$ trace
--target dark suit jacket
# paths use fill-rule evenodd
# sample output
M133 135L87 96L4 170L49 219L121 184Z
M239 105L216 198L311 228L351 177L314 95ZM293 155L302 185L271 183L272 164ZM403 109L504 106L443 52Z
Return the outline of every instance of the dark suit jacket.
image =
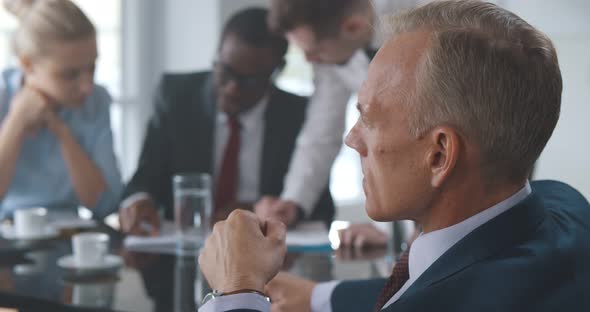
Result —
M533 193L519 204L470 233L433 263L399 299L383 311L460 311L470 312L479 311L590 311L590 207L587 201L574 189L562 183L551 181L532 182ZM371 311L385 280L345 282L336 287L331 299L334 312L355 311Z
M173 202L172 185L172 176L177 173L192 172L203 172L212 173L213 167L212 153L214 145L214 133L217 108L214 95L212 74L208 72L182 74L170 74L164 75L156 96L155 105L155 113L148 126L147 133L136 172L126 187L123 196L125 198L137 192L147 192L161 205L166 208L166 216L171 219ZM282 192L284 176L287 172L298 134L305 119L306 99L272 87L265 115L265 124L259 188L261 195L271 195L278 196ZM309 219L331 222L334 214L334 205L327 186Z

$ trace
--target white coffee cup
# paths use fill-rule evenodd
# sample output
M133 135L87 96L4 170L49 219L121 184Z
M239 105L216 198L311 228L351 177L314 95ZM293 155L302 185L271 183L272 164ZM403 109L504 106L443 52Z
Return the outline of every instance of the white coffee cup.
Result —
M35 208L19 209L14 211L13 218L14 216L14 233L16 237L30 237L37 236L45 234L47 223L47 209L40 207Z
M103 264L109 248L109 237L107 234L94 232L75 234L72 238L72 245L74 261L76 265L81 267L88 266L94 266Z

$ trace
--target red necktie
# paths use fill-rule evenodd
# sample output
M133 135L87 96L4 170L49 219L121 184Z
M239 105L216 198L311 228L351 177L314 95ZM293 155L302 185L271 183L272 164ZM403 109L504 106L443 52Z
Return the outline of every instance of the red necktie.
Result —
M375 312L380 311L383 307L393 296L405 283L409 278L409 268L408 264L409 254L409 247L402 255L399 260L395 264L392 273L381 292L374 309Z
M238 161L240 145L240 126L236 117L230 117L228 120L228 125L230 129L230 134L226 145L220 172L217 179L214 202L215 204L215 211L220 212L224 210L226 206L236 199L238 172Z

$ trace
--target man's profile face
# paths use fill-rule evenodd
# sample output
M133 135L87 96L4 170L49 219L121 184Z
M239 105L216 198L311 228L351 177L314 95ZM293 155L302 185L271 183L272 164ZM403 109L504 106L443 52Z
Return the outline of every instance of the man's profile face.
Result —
M236 115L251 108L258 103L267 92L271 84L271 78L273 74L278 68L281 61L271 47L258 47L246 42L234 34L229 33L223 40L219 50L217 59L214 64L215 93L216 93L218 109L232 116Z
M358 47L351 46L349 42L340 36L335 36L327 38L318 39L309 25L300 25L287 32L286 35L289 41L297 45L304 53L308 61L312 63L325 64L343 64L347 62L358 48Z
M359 92L359 105L360 117L346 138L346 144L357 151L360 155L364 177L363 186L366 197L366 211L371 218L378 221L388 221L402 219L412 219L428 206L430 190L430 175L427 163L427 141L410 135L408 117L412 95L416 86L416 69L427 46L429 34L422 32L413 32L399 35L384 45L378 53L370 66L367 79Z

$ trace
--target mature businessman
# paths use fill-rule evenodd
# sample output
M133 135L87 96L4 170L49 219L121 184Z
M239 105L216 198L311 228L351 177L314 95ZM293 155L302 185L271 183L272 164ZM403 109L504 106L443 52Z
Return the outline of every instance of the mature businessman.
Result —
M360 118L345 140L347 144L359 152L365 177L363 184L367 196L366 211L376 221L415 220L424 229L410 249L396 264L390 279L320 284L281 274L268 284L276 274L284 253L284 227L276 222L258 219L249 213L236 212L225 222L218 224L200 256L201 267L212 287L222 294L201 307L202 311L224 311L233 309L270 310L270 302L263 300L267 294L272 298L273 311L587 311L590 307L587 291L590 274L590 205L578 192L563 183L547 181L529 183L527 177L554 130L560 111L562 81L555 48L547 37L517 16L492 4L478 1L437 1L391 19L392 36L376 55L359 95Z

